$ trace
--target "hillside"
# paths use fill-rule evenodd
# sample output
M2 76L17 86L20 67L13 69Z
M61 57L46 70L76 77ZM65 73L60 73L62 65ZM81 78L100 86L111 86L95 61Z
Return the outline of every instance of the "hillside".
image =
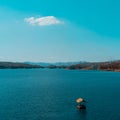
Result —
M23 63L13 62L0 62L0 69L4 69L9 68L13 69L22 68L44 68L38 65L32 65Z
M99 70L112 71L120 71L120 61L115 61L111 62L94 62L92 63L78 64L66 67L68 69L76 69L89 70Z

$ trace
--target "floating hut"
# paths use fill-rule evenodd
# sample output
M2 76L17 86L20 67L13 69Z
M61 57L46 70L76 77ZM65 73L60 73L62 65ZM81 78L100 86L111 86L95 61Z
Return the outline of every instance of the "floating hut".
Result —
M85 100L82 98L78 98L76 101L78 104L77 108L80 109L86 109L86 100Z

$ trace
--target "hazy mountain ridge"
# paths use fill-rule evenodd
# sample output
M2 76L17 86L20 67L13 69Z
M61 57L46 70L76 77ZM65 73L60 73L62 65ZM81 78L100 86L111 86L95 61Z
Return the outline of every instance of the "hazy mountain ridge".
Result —
M51 63L47 62L49 63L45 62L25 62L23 63L34 65L39 65L44 67L53 66L68 66L78 64L88 63L87 62L81 61L79 62L59 62Z

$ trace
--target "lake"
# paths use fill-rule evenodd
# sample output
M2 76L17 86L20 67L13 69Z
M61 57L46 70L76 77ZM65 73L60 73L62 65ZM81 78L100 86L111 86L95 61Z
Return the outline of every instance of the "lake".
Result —
M118 72L93 71L70 70L60 69L5 69L0 71L0 120L120 120L120 73ZM76 99L80 97L85 98L88 102L86 111L81 111L76 108L77 104Z

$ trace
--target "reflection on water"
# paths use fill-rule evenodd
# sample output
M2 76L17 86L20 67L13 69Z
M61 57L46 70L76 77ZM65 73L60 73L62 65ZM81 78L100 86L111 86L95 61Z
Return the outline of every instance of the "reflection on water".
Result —
M87 110L79 110L78 108L77 113L78 115L81 120L87 120Z

